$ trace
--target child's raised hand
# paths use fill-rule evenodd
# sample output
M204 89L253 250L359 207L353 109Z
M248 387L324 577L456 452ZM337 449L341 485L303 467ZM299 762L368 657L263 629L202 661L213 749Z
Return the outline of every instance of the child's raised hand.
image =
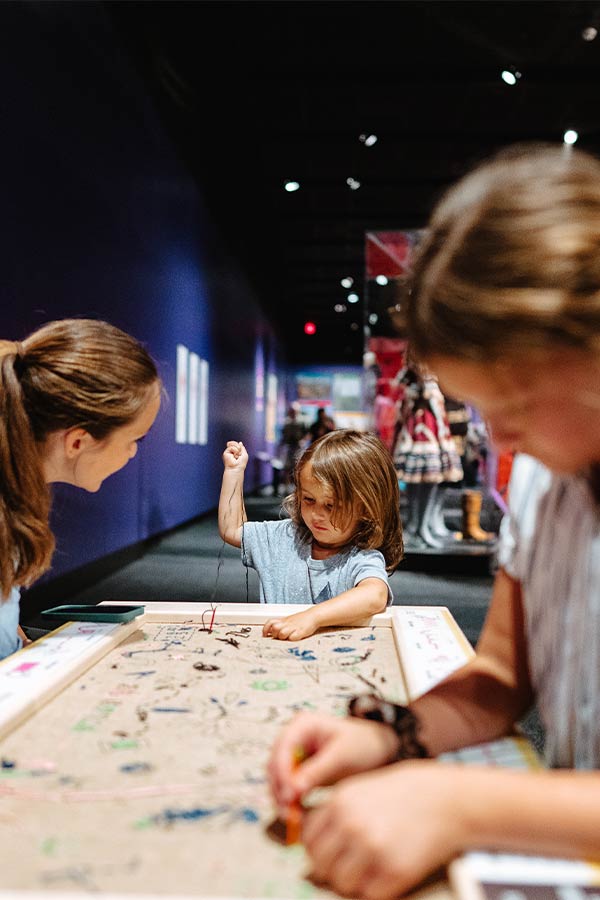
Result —
M235 469L244 471L247 465L249 457L247 452L242 442L232 441L228 441L222 457L224 465L226 469Z
M279 640L287 640L296 641L310 636L318 630L319 626L317 622L312 609L311 609L282 618L270 619L263 625L263 636Z

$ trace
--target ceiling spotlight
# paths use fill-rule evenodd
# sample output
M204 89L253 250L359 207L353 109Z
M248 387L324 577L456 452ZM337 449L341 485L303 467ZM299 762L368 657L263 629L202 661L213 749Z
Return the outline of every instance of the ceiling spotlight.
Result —
M359 295L355 293L352 293L348 294L347 299L349 303L357 303L359 300Z
M378 139L376 135L372 134L360 134L359 139L365 146L370 147L376 143Z
M513 67L509 69L502 70L501 77L504 82L509 85L514 86L521 77L521 73Z
M304 325L304 333L307 335L314 335L317 329L315 323L311 321L307 321Z
M349 276L348 276L341 279L341 283L342 287L347 288L351 288L353 284L353 278Z
M578 132L572 129L569 129L564 132L563 139L564 143L570 145L575 144L578 139Z
M376 276L375 280L378 285L384 286L388 284L388 279L385 275L381 275L381 274Z
M590 26L583 29L582 33L582 37L585 41L589 42L594 40L597 36L598 32L596 28L592 26Z
M346 179L346 183L351 190L355 190L359 189L361 185L360 181L357 180L352 177L350 177Z
M377 313L371 313L368 318L368 320L369 324L373 325L377 323L378 319L378 317Z
M284 183L284 189L288 192L294 192L299 190L300 186L299 182L290 180L289 180Z
M345 312L347 308L345 304L337 303L339 304L335 304L334 309L335 312L340 313Z

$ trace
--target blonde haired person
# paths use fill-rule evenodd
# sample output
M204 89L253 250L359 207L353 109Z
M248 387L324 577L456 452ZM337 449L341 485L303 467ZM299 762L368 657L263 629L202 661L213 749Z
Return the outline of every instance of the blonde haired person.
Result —
M438 375L442 389L474 405L488 422L497 449L518 451L510 491L510 510L502 525L500 564L487 617L473 661L405 709L364 697L353 703L354 719L302 716L287 726L273 749L269 773L275 798L282 808L317 785L338 783L319 809L306 815L303 836L315 875L346 895L381 900L402 894L456 855L473 847L578 857L597 857L600 846L600 196L600 162L586 154L557 147L516 147L477 168L448 192L432 215L428 234L416 261L408 313L408 332L413 352ZM545 728L548 771L528 772L444 764L423 757L505 736L536 701ZM290 770L291 748L301 745L313 754L295 773ZM379 717L380 723L360 720L364 714Z
M241 547L243 564L257 570L260 580L260 598L263 603L313 604L312 608L280 619L271 619L264 626L263 635L283 640L299 640L311 635L320 628L332 625L349 625L383 610L392 599L387 573L394 570L403 554L398 483L390 454L376 435L349 430L337 430L323 436L309 446L301 455L295 467L295 490L283 503L290 517L281 521L246 522L243 503L243 478L249 455L241 442L229 441L223 454L224 472L219 507L219 528L222 539L233 546Z
M68 319L48 323L20 342L0 341L0 595L0 659L20 648L24 636L19 628L19 587L29 585L49 568L55 541L49 526L50 482L64 482L95 493L104 479L124 466L137 453L137 444L152 426L160 405L160 383L156 368L146 350L133 338L106 322L87 319Z

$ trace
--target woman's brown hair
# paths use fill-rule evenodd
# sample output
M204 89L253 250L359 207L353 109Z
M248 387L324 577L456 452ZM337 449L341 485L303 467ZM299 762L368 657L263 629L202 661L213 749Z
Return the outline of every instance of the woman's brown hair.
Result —
M97 440L106 438L112 431L136 418L148 402L151 387L159 382L155 364L141 344L123 331L103 321L87 319L65 319L46 324L21 342L0 341L0 588L2 597L6 598L13 586L29 585L49 567L54 546L54 538L49 526L50 493L44 477L42 444L51 432L80 426Z
M296 464L294 477L296 489L284 502L283 506L295 524L308 535L308 530L302 519L301 508L300 475L305 466L311 462L313 477L331 490L334 499L333 524L344 529L355 514L359 516L358 529L351 542L362 549L378 549L383 554L388 572L393 571L403 557L403 545L398 480L391 456L379 438L372 434L342 428L319 438L304 451Z
M576 347L593 352L600 352L600 161L589 155L565 146L516 145L477 167L448 191L432 213L429 230L416 255L411 281L407 312L409 338L412 351L420 358L442 355L465 358L479 362L497 360L504 356L546 350L556 344Z

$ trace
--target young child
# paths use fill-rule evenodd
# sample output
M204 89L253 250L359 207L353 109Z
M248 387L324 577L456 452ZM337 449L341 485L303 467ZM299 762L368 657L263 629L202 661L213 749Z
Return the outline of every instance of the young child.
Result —
M22 342L0 341L0 533L2 537L0 556L0 659L19 649L25 636L19 627L19 587L29 585L49 568L55 542L49 526L50 497L49 482L64 482L95 493L104 479L124 466L137 453L137 444L152 426L160 405L160 382L155 365L144 348L130 336L105 322L86 319L54 321L37 330Z
M224 473L219 505L219 529L222 539L233 546L241 547L243 564L256 569L260 578L262 603L313 604L311 609L279 619L271 619L264 626L263 635L283 640L300 640L327 626L353 624L383 610L392 599L387 574L395 569L403 554L397 477L389 453L376 436L351 430L337 430L324 435L305 450L295 466L295 491L283 503L290 518L278 521L246 522L243 503L243 481L248 455L242 443L229 441L223 455Z
M366 696L353 703L349 720L307 715L292 721L275 744L269 766L273 794L282 810L315 786L339 782L318 809L307 814L302 835L312 863L312 874L345 895L380 900L401 895L460 852L475 848L598 859L600 848L600 418L600 162L566 147L518 147L483 165L461 181L438 205L416 263L408 312L408 332L413 352L437 374L443 390L472 404L487 422L498 450L517 450L509 496L509 515L503 520L498 572L488 615L473 660L405 709ZM536 701L545 728L548 771L531 772L448 764L420 758L505 736ZM294 772L291 767L292 750L301 745L313 755ZM379 722L360 720L367 714Z

